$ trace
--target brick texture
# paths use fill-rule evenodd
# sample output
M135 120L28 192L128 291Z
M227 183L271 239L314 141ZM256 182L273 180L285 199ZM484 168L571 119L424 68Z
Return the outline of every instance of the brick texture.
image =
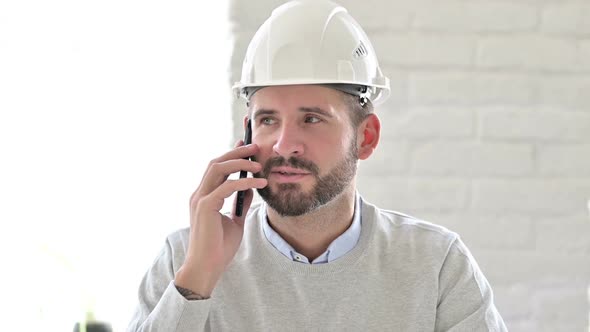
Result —
M498 32L531 31L537 26L537 7L532 5L516 2L509 2L481 1L474 2L456 1L425 1L419 10L416 11L413 27L417 29L424 29L437 31L458 32Z
M564 35L564 37L571 36L586 36L590 35L590 4L584 1L578 1L574 2L566 1L546 5L542 10L542 18L541 31L548 33L556 33Z

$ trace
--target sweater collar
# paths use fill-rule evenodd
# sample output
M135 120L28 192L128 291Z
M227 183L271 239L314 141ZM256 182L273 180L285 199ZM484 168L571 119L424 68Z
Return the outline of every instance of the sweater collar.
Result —
M357 244L361 234L361 204L360 195L356 191L355 198L355 205L352 223L348 229L334 240L328 247L326 251L312 261L311 264L319 264L331 262L343 256L352 250ZM262 229L267 240L271 243L273 247L286 257L294 261L302 263L310 264L309 259L302 254L299 253L269 225L266 206L260 210L261 216Z

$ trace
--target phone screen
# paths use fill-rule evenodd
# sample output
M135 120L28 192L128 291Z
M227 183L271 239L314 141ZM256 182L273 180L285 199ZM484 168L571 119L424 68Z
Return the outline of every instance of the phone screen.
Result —
M239 191L237 195L237 197L235 215L239 217L242 216L243 211L243 204L245 195L245 191ZM252 129L251 128L251 120L249 119L246 127L244 141L244 145L251 144ZM245 178L247 175L247 171L240 171L240 175L239 178ZM251 158L243 158L248 160Z

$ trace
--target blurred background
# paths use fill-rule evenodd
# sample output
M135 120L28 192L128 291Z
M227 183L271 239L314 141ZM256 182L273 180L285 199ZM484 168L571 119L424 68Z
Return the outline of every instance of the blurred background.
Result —
M209 160L223 153L232 145L231 102L228 74L232 46L228 16L229 2L217 1L205 5L195 1L53 1L0 1L0 242L3 264L0 286L3 331L72 331L77 320L84 318L86 309L93 311L98 319L111 323L115 331L124 331L134 309L140 280L164 244L166 235L189 224L189 197L197 187Z
M258 27L283 0L194 2L114 1L89 2L25 0L0 3L0 250L4 264L0 277L3 323L11 331L70 331L87 310L113 325L114 331L123 331L133 310L140 279L161 248L168 233L188 225L188 202L209 160L225 152L242 134L243 103L230 94L231 83L238 80L246 46ZM382 207L407 213L459 232L495 290L496 304L511 331L588 331L590 308L590 217L587 204L590 197L590 2L573 0L463 1L341 0L369 35L392 86L392 97L376 111L382 120L382 138L375 156L360 164L359 189L366 199Z

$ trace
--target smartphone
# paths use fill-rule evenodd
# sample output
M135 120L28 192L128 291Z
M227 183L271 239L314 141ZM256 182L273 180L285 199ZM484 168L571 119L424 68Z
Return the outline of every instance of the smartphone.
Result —
M243 210L243 206L245 194L245 191L239 191L237 194L237 200L236 205L235 216L239 216L238 217L242 216ZM248 118L247 126L245 131L244 144L245 145L251 144L252 134L251 122ZM247 175L247 171L240 171L240 175L239 178L245 178ZM250 160L249 156L248 158L243 158L249 160Z

